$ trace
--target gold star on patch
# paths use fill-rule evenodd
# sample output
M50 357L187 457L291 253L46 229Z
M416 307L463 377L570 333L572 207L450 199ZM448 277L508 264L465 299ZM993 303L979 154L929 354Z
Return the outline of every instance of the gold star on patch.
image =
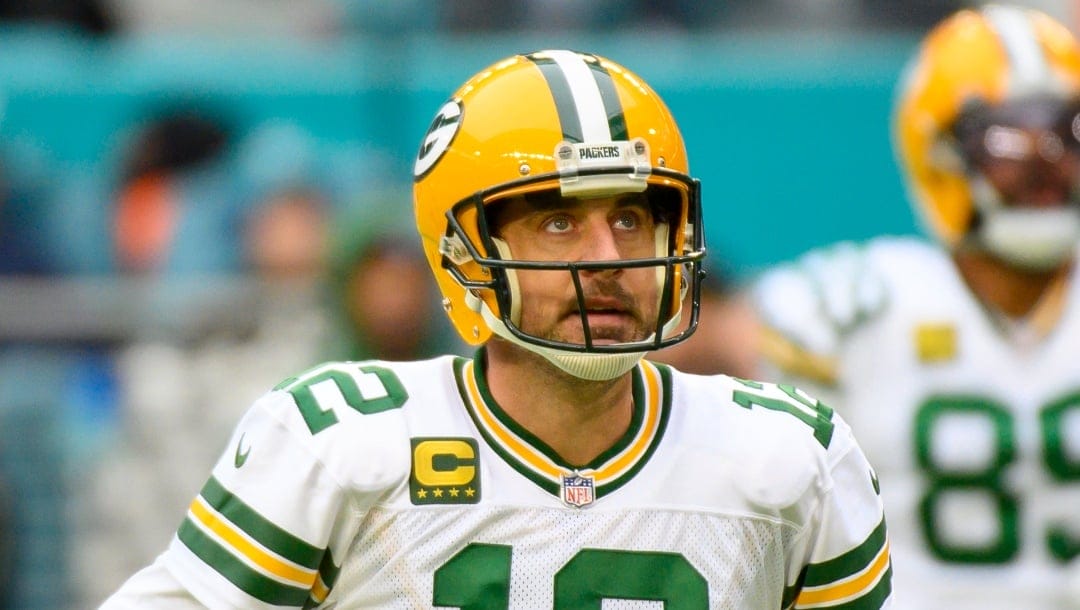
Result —
M471 497L475 496L476 492L473 488L469 487L470 488L466 488L465 492L467 497Z
M416 492L418 497L421 498L426 498L427 496L427 491L422 489L421 489Z
M433 494L435 498L440 498L443 496L443 492L441 489L437 488L433 490Z
M452 497L458 497L459 493L460 493L458 489L456 488L452 488L448 491Z

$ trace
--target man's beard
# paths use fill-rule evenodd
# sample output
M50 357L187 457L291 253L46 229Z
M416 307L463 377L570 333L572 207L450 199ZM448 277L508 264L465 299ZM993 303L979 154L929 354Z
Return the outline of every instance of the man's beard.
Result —
M602 341L606 343L624 343L644 340L655 331L655 323L648 323L635 298L626 291L619 282L614 280L593 282L585 288L585 302L587 311L606 312L619 316L618 320L595 323L588 328L592 342ZM582 325L590 323L587 315L583 319L576 297L564 304L557 322L541 335L545 339L581 345L585 345L585 334Z

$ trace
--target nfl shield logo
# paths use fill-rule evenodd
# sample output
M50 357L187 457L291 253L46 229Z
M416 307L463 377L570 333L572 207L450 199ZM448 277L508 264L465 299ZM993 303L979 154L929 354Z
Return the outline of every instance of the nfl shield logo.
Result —
M594 478L587 476L583 476L577 473L562 476L562 498L565 503L572 506L583 507L591 504L594 500Z

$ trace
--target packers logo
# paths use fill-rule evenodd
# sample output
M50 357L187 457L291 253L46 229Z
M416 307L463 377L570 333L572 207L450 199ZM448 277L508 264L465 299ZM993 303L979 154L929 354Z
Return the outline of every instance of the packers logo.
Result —
M458 100L450 100L443 105L437 113L422 142L414 164L414 179L419 180L429 171L449 148L460 127L463 112L461 104Z
M414 505L431 504L474 504L480 501L480 482L478 464L478 444L473 438L412 438L412 468L410 478L410 500Z

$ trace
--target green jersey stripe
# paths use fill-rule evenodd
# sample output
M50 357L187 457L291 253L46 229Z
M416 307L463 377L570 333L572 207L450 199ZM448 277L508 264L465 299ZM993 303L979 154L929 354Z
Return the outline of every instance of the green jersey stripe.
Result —
M862 596L836 605L832 605L824 606L816 605L813 607L817 609L826 608L829 610L877 610L881 608L885 600L891 594L892 588L892 567L890 565L883 576L878 582L873 589ZM796 610L800 610L803 606L796 606Z
M669 367L653 363L660 375L660 391L663 395L659 405L660 414L657 427L652 440L644 452L625 473L608 483L598 486L596 492L598 498L615 491L634 478L639 471L650 461L651 457L658 447L665 433L671 411L672 389L671 372ZM634 405L645 404L643 375L635 373L634 380ZM650 364L642 361L637 370Z
M850 551L830 560L808 566L804 587L813 587L831 584L849 577L867 568L881 551L886 544L886 526L884 517L864 542Z
M642 430L648 409L646 401L647 397L643 375L636 366L632 371L632 401L633 407L630 424L623 436L615 442L613 446L601 453L583 468L598 470L614 457L628 450Z
M632 388L633 409L630 425L625 434L610 448L584 466L577 466L567 463L553 449L514 420L500 407L491 394L484 377L479 371L484 370L482 349L477 354L473 370L477 388L484 405L474 405L465 394L466 404L476 408L486 408L500 422L503 427L546 458L554 465L567 473L576 471L599 470L616 456L631 449L638 437L647 432L643 430L649 409L648 402L650 398L645 389L644 374L640 366L632 370ZM665 377L661 370L661 382L659 390L664 394L662 405L669 404L670 394L668 390L670 375ZM650 447L654 447L661 435L658 433L651 438ZM663 419L658 427L658 432L663 430ZM602 482L598 481L600 485L609 484L610 480ZM514 462L519 462L521 458L515 458ZM661 419L667 414L662 412Z
M329 549L327 549L324 555L321 563L319 567L319 576L328 589L332 589L340 573L340 566L335 563Z
M303 605L309 597L309 592L304 589L283 584L257 571L243 562L205 533L188 518L181 525L177 533L178 537L196 556L247 594L268 604L295 607Z
M782 595L781 608L784 610L788 610L794 607L795 601L803 585L806 574L806 566L801 571L799 576L794 585L789 586L785 586Z
M264 517L227 490L212 476L203 488L200 494L210 506L234 525L259 543L276 554L298 565L314 570L319 566L325 550L308 543L286 531Z
M566 463L549 447L510 418L493 399L481 372L484 368L484 350L478 350L474 360L457 359L454 368L459 393L468 413L487 444L506 463L549 493L559 496L562 482L558 477L559 473L581 472L591 476L597 472L595 491L597 498L613 492L631 480L647 463L662 439L671 412L671 373L669 368L644 361L632 371L633 409L631 424L625 434L609 449L585 466L576 467ZM512 443L522 443L529 448L512 449ZM517 451L532 451L532 457ZM536 459L547 459L546 465Z
M316 580L310 592L309 598L304 606L304 610L316 607L325 601L336 582L340 569L335 563L328 548L324 556L317 575Z
M493 414L504 427L545 457L554 464L563 468L568 471L573 471L574 467L565 463L559 455L544 442L518 423L506 413L493 397L487 384L486 377L480 372L486 369L484 362L486 355L482 350L477 353L473 370L477 389L488 410Z
M490 448L494 451L508 464L515 468L518 472L549 493L558 496L560 492L560 486L540 473L521 464L516 456L502 445L490 432L480 419L471 406L472 402L467 389L464 369L470 361L462 357L454 360L454 371L460 395L470 417ZM483 350L477 350L475 366L480 367L483 356ZM476 375L478 382L484 376L481 374Z

